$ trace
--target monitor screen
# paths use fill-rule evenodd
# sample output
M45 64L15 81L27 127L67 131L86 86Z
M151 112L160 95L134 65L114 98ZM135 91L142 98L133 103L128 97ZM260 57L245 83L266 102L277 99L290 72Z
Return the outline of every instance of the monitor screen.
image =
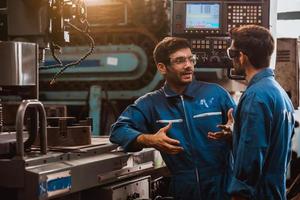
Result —
M220 27L220 4L216 3L187 3L186 6L186 29L219 29Z

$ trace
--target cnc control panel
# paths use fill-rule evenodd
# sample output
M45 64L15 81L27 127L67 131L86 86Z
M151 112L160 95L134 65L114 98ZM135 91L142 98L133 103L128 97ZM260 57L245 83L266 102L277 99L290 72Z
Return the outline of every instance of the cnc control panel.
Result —
M270 4L270 0L223 0L219 1L211 0L173 0L171 7L172 9L172 35L175 36L186 38L190 41L192 47L192 51L197 54L198 58L197 67L208 68L227 68L227 60L226 50L230 45L231 42L228 33L230 29L243 25L252 24L260 25L269 28Z

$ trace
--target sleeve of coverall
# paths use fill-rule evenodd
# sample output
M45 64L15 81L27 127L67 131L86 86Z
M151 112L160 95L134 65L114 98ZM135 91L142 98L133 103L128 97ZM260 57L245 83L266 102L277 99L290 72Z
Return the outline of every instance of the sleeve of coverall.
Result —
M229 192L231 195L235 194L241 196L251 199L254 195L254 189L261 176L266 156L268 144L269 144L268 138L269 138L271 118L271 113L266 104L259 100L253 96L242 102L241 116L239 127L240 125L240 137L235 148L234 153L234 165L233 178L229 187Z
M236 104L233 99L228 92L225 92L224 96L222 98L222 119L225 120L221 123L225 124L226 123L228 119L227 118L227 113L230 108L233 108L235 112L236 106Z
M119 145L123 147L124 151L128 152L137 151L141 150L142 149L137 149L132 147L132 142L142 133L146 133L149 131L146 129L147 125L147 120L145 114L144 114L147 107L143 106L144 105L140 102L136 102L135 104L128 106L115 123L111 126L110 135L110 141Z

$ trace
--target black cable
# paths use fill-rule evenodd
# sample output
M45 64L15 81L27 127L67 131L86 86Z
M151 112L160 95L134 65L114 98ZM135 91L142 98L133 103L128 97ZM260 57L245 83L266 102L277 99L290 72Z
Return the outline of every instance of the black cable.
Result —
M73 28L79 32L84 34L90 41L90 47L91 47L89 51L83 56L78 60L74 62L69 63L63 66L63 68L58 72L55 75L52 79L50 83L50 85L54 84L57 77L61 75L68 67L77 65L79 64L90 55L91 55L94 49L95 45L94 39L91 37L87 31L89 31L88 30L87 26L84 31L79 28L76 26L69 22L67 23Z
M53 42L50 43L50 48L52 56L54 59L58 64L50 65L38 68L42 70L45 69L49 69L54 68L63 67L63 63L62 62L55 53L55 49L58 48L60 51L61 49L62 48L58 45L57 45Z

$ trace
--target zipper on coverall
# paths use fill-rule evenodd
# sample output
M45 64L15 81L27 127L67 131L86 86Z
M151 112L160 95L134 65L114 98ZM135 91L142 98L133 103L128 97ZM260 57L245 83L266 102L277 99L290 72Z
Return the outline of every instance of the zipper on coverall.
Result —
M180 98L182 103L184 114L186 124L189 134L191 133L191 129L188 122L186 112L185 106L184 99L182 95L180 95ZM196 179L200 190L199 175L198 169L197 167L195 163L194 163L196 167L195 166ZM191 146L194 148L192 142L191 137L188 138L190 138ZM194 150L193 148L192 150L192 156L196 156L194 154Z

